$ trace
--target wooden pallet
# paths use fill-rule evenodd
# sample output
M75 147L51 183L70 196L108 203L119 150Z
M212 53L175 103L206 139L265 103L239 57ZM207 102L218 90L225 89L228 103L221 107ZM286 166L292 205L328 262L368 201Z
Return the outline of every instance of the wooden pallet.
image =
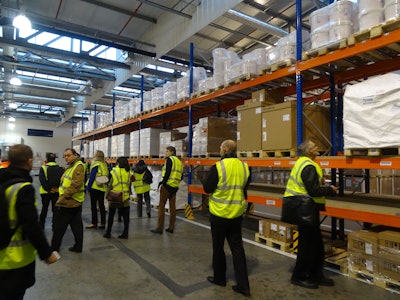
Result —
M237 157L248 157L246 158L253 157L264 157L262 156L263 152L262 154L263 151L262 150L259 150L255 151L237 151Z
M348 274L348 253L346 250L338 248L333 248L333 250L332 255L329 256L325 258L325 264L330 267L334 269L338 270L343 274Z
M234 83L237 84L239 84L245 81L247 81L253 79L258 76L257 74L249 73L242 75L237 78L234 79Z
M373 273L366 270L360 270L356 268L350 268L349 267L348 272L349 277L369 284L374 284L375 280L375 277Z
M382 276L375 276L374 285L385 289L391 292L395 292L394 293L400 294L400 281L393 280L389 278L386 278Z
M365 148L349 149L345 149L344 151L344 155L347 156L380 156L391 155L398 156L400 153L400 147L390 147L386 148Z
M280 250L286 252L293 252L292 243L287 243L270 238L265 237L258 233L255 233L255 241L266 245L266 246Z
M288 149L286 150L263 150L262 152L262 156L260 157L277 157L275 158L284 157L295 157L296 155L296 149Z
M303 60L305 60L316 57L320 56L325 55L330 52L347 47L348 45L348 39L343 39L336 41L320 47L306 51L303 56Z
M222 155L219 153L204 153L206 154L196 155L192 155L193 158L208 158L215 157L219 157Z
M282 69L286 67L292 66L295 62L295 60L291 58L289 58L284 60L271 64L271 72L273 72L277 70Z

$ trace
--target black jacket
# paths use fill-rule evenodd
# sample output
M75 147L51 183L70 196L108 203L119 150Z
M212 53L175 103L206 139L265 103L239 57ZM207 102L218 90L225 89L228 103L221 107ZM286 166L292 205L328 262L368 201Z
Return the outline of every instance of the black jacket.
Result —
M35 189L31 184L20 189L16 202L16 208L19 226L22 226L22 231L27 237L32 244L38 251L39 258L43 260L49 257L52 252L50 247L38 220L38 214L35 204ZM0 290L5 291L15 291L24 290L33 285L35 281L35 262L34 262L22 268L11 270L0 270ZM26 182L32 182L32 178L27 170L11 166L8 168L0 169L0 182L4 182L9 179L16 178L22 178L26 180Z

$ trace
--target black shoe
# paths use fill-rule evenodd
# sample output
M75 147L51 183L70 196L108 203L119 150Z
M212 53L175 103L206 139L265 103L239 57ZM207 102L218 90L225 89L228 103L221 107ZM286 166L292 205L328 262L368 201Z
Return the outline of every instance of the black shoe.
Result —
M128 239L128 235L121 234L123 235L119 235L118 238L123 239Z
M215 281L213 276L208 276L207 279L210 283L221 286L226 286L226 282L224 281L219 282Z
M300 280L295 278L291 278L291 283L295 285L301 286L302 287L312 289L316 289L318 288L318 284L316 282L309 279L304 280Z
M102 225L97 228L101 229L105 229L105 225Z
M164 230L167 232L172 233L175 231L172 229L168 228Z
M153 233L162 234L163 233L162 230L158 229L151 229L153 230L149 230Z
M251 295L249 290L246 290L241 288L237 285L233 285L235 286L232 286L232 289L234 292L242 294L247 297L250 297Z
M147 217L150 218L151 216L151 214L149 213L147 213Z
M111 238L111 234L110 233L106 233L102 236L105 238Z
M74 246L73 246L68 249L68 250L72 252L81 253L82 253L82 249L79 249Z
M323 278L319 278L317 281L319 285L328 286L334 286L334 281L332 279L325 277L321 277Z

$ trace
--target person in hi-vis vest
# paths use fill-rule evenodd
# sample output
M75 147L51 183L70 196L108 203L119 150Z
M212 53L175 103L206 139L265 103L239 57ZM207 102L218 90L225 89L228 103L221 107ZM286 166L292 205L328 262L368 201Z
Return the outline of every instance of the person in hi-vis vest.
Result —
M289 197L299 195L310 195L318 206L318 210L325 210L325 196L332 195L336 195L337 187L333 185L325 187L322 168L314 161L319 154L318 147L312 140L307 140L298 146L300 156L297 160L292 169L285 189L284 197ZM316 289L318 285L333 286L334 284L333 280L324 276L323 272L324 254L324 247L319 223L314 226L298 226L299 235L298 246L298 252L296 258L296 264L293 270L291 281L292 284L307 288Z
M152 174L143 160L139 160L133 170L134 174L133 175L134 181L133 179L133 184L135 192L137 196L137 215L139 218L142 217L143 200L145 201L146 207L146 212L149 219L151 216L150 192L151 187L149 186L152 182Z
M220 150L221 160L211 167L208 176L203 184L203 188L206 193L210 194L209 199L210 220L213 251L212 261L213 271L213 276L208 276L207 280L211 283L221 286L226 286L226 258L224 250L224 241L227 240L232 254L233 264L236 281L236 285L231 286L234 292L242 294L246 296L250 296L250 287L248 278L247 263L242 238L242 216L245 210L247 194L247 190L250 180L250 170L247 164L238 159L236 153L236 142L232 140L224 140L220 146Z
M13 232L11 239L7 247L0 250L0 299L23 299L26 289L34 285L35 281L35 265L36 255L38 254L40 258L48 264L55 263L58 259L58 254L52 252L38 220L37 206L37 202L30 172L32 168L33 152L31 148L27 145L17 144L9 148L8 156L10 163L9 167L0 170L0 180L4 185L3 191L9 206L8 213L8 221Z
M176 151L175 147L169 146L166 149L166 161L162 169L162 180L159 184L160 192L160 198L158 210L158 221L157 228L150 231L158 234L163 234L165 211L165 206L168 199L169 201L170 217L169 222L169 226L166 231L173 234L174 230L176 215L176 194L179 188L179 185L183 177L183 165L179 158L176 155Z
M74 236L75 244L69 248L69 251L80 253L82 252L83 242L82 204L83 204L85 195L84 190L84 167L77 152L72 148L67 148L64 152L64 158L68 166L67 167L62 177L59 189L59 198L56 203L54 218L54 230L51 244L54 250L59 251L62 241L64 235L68 226L70 226Z

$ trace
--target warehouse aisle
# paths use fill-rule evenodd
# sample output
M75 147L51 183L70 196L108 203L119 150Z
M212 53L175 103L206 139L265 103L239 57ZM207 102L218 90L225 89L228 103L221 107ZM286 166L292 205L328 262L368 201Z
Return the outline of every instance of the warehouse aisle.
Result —
M212 285L205 278L212 274L211 261L211 238L206 213L202 212L195 212L195 221L184 220L183 213L178 213L175 233L152 234L149 230L156 227L158 213L153 209L151 218L136 218L136 205L132 204L129 240L121 240L117 238L122 230L122 223L115 222L111 239L102 238L104 230L84 229L84 249L82 254L72 253L67 250L74 242L70 231L65 235L61 251L61 260L54 265L48 266L41 262L37 262L37 285L27 290L26 300L71 300L87 299L91 300L126 299L222 299L245 298L233 292L231 286L235 283L230 252L227 247L228 278L226 287ZM294 263L294 259L271 250L266 247L254 242L254 231L244 230L245 248L248 261L252 299L347 299L399 299L399 295L374 286L327 271L328 275L335 280L336 287L321 287L315 291L294 286L289 283L291 269ZM85 200L83 217L85 226L90 223L90 202ZM50 215L46 227L46 234L51 238Z

